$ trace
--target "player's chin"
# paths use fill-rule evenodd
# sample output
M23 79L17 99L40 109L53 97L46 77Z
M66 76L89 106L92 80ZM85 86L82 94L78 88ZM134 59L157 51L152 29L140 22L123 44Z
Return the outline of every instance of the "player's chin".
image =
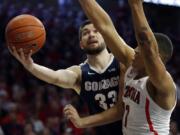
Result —
M99 46L97 45L91 45L93 46L89 46L85 49L91 51L93 51L91 52L98 50L99 50Z
M89 46L88 47L89 49L94 48L98 48L99 46L99 44L97 43L91 43L87 45Z

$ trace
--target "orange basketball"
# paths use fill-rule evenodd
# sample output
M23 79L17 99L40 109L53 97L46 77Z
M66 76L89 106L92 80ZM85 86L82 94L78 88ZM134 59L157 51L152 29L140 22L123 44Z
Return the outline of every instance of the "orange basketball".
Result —
M44 45L46 37L46 32L44 26L41 21L37 18L31 15L24 14L15 17L7 24L5 33L6 35L6 40L7 44L9 47L14 46L18 51L21 47L22 48L25 54L29 53L31 49L33 53L34 53L38 51Z

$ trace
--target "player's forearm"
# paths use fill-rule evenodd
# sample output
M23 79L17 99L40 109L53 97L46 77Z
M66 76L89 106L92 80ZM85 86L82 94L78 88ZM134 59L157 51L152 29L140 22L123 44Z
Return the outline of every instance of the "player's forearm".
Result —
M25 67L28 71L41 80L45 81L45 82L53 84L54 82L55 84L56 78L55 80L56 76L55 71L52 70L43 66L33 63L31 66L27 67Z
M155 38L153 33L147 21L146 17L144 13L143 4L141 0L134 0L134 2L131 1L133 0L129 0L129 4L131 9L132 16L134 27L135 32L137 40L139 44L138 45L142 46L146 43L144 42L148 43L149 46L150 44L150 42L155 42Z
M153 61L154 58L158 57L158 49L156 40L154 34L151 29L146 18L143 7L143 2L142 4L141 0L137 0L131 3L132 0L129 0L131 10L132 14L133 21L134 27L135 32L137 41L139 46L140 46L143 56L144 60L149 62Z
M120 113L117 107L113 107L101 113L86 117L82 118L81 121L82 125L80 126L83 128L94 127L103 125L111 123L119 120L123 118L122 117L121 111Z
M143 2L142 4L141 0L137 0L133 1L134 0L129 0L130 7L131 9L134 26L135 31L136 35L136 38L142 54L144 63L145 65L146 71L150 77L157 78L157 75L161 69L158 68L158 65L156 59L160 58L159 57L159 53L156 39L155 38L154 34L151 29L146 18L143 7ZM165 71L164 69L163 71ZM159 61L158 62L159 64Z
M92 22L98 30L99 31L102 33L104 32L105 28L110 25L113 26L112 22L109 16L99 5L95 0L79 0L79 2L82 8L87 16Z

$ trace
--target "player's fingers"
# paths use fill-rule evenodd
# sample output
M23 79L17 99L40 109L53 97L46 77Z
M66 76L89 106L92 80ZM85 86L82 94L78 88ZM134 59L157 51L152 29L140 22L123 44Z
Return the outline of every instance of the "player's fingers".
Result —
M19 52L20 50L20 58L23 60L25 60L25 56L22 48L20 48Z
M64 111L71 108L71 104L69 104L64 107Z
M74 115L78 114L71 108L66 108L64 111L65 116L70 114Z
M70 108L66 108L65 110L64 108L64 112L65 116L71 115L76 116L78 114L75 112Z
M68 118L69 118L70 114L72 116L73 115L71 111L72 110L68 110L64 111L65 116Z
M8 49L13 56L13 51L11 47L10 46L6 46L8 47Z
M71 111L74 113L77 113L77 110L73 107L71 107Z
M70 104L68 104L67 107L68 108L72 111L75 112L77 112L75 108L75 107Z
M17 52L15 47L13 45L11 48L11 52L14 54L18 53Z
M33 51L31 49L28 55L28 58L31 58Z
M72 121L76 121L75 117L72 112L66 112L66 113L65 117L70 120Z
M66 106L63 111L65 113L72 112L71 108L67 106Z
M68 111L68 105L66 105L63 110L64 113L67 109Z
M11 47L13 56L14 56L18 59L19 59L19 55L15 47L13 46Z
M63 109L64 114L66 115L68 113L69 109L67 106Z
M67 119L68 119L73 122L74 120L74 119L73 115L69 114L68 116L67 114Z

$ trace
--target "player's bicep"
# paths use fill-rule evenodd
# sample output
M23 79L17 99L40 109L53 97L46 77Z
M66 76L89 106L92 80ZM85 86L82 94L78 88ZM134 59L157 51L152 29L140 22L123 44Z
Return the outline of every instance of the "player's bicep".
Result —
M150 80L155 87L156 87L157 91L161 93L166 94L172 93L175 89L174 82L172 78L168 72L167 73L166 68L160 58L157 58L153 60L154 61L150 63L147 65L146 63L146 69L150 78Z
M63 69L65 70L60 70L56 71L56 74L57 78L55 82L55 85L65 88L70 88L75 89L78 79L78 75L77 73L73 71L68 69Z

